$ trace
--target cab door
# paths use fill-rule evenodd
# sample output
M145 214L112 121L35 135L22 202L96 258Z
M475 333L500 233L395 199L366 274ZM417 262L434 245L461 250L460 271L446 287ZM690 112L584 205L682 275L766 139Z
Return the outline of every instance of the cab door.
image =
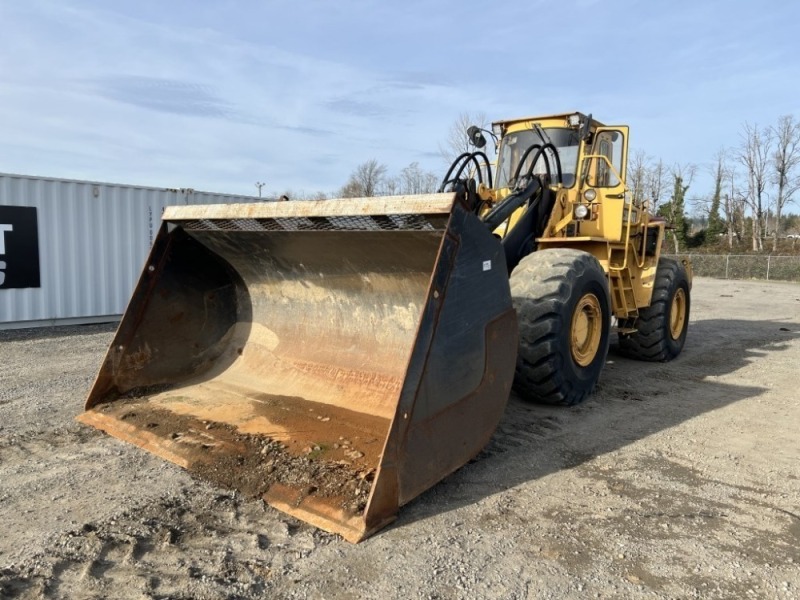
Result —
M584 180L585 188L594 188L597 193L597 200L600 206L599 219L596 224L598 229L596 234L618 242L622 238L624 222L628 215L625 209L626 199L626 191L625 178L628 154L627 142L630 129L626 126L603 126L595 131L591 152L585 159L584 167L586 176Z

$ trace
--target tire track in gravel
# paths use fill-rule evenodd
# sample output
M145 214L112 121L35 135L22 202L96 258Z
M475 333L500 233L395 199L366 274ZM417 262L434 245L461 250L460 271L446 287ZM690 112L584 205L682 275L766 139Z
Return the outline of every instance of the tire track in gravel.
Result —
M19 567L12 565L0 572L0 595L4 598L71 598L106 597L125 586L130 597L154 598L260 598L271 589L273 577L292 571L292 560L308 555L311 551L336 539L309 526L276 514L259 501L245 501L237 494L185 488L179 494L167 496L139 510L126 511L114 518L93 522L52 537L48 542L48 551L39 553Z
M533 407L520 400L512 399L501 422L495 432L490 442L478 458L487 458L513 451L530 448L553 436L563 428L565 421L565 417L549 414L541 414L548 409L541 407Z

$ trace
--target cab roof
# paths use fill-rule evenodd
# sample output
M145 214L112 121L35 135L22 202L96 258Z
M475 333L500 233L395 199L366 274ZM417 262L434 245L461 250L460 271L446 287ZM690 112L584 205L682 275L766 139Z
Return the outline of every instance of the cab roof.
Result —
M549 120L556 120L560 119L565 120L569 117L576 114L580 115L581 120L587 119L586 115L577 111L546 115L523 117L503 120L493 121L491 125L500 125L507 126L527 122L533 122ZM592 118L592 128L605 126L604 124Z

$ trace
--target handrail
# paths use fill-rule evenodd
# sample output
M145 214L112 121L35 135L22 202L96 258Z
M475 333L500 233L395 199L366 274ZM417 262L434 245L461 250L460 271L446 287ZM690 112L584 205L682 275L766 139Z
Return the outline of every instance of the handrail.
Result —
M620 183L616 186L588 186L595 188L609 187L607 188L622 186L623 190L621 197L624 203L625 195L630 191L624 180L614 166L612 165L607 156L600 154L590 154L583 157L584 163L591 159L602 159L607 165ZM624 257L622 266L618 267L612 267L609 260L609 271L621 272L627 268L628 256L628 250L630 241L631 225L632 225L631 216L633 211L629 208L628 211L627 220L623 225L627 225L626 230L624 246ZM588 170L583 174L581 188L587 185L586 181L588 177ZM633 207L633 203L627 203L629 207Z
M643 199L640 209L647 218L643 225L643 232L644 238L642 246L643 251L642 253L641 262L637 261L637 268L643 268L646 261L647 255L647 231L649 227L649 218L648 201Z

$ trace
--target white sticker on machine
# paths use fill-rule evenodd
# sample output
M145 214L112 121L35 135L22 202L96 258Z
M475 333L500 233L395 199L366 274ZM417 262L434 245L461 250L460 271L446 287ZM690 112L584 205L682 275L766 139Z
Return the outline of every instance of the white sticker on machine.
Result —
M492 264L491 260L487 260L483 261L483 271L487 271L491 270L492 266Z

